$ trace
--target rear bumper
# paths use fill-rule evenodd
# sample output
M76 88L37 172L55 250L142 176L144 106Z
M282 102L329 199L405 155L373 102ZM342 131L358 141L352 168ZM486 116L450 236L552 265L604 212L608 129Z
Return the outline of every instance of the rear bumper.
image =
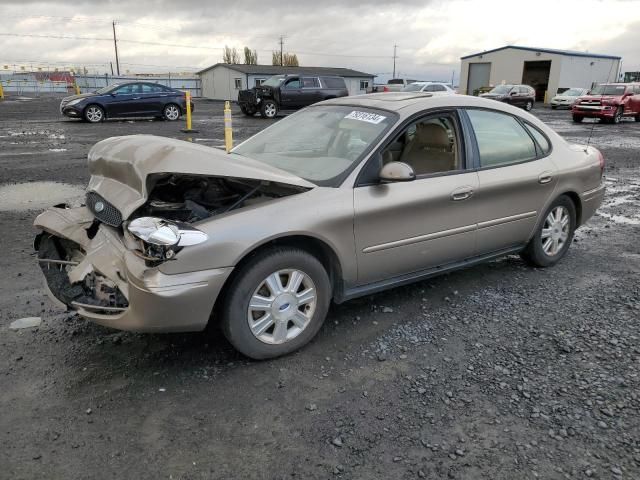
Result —
M58 259L49 254L45 255L40 239L39 260L45 276L47 291L54 302L65 307L98 324L122 330L141 332L182 332L203 330L209 321L215 302L233 267L228 267L169 275L160 272L158 268L147 266L146 262L125 245L126 241L118 229L100 223L94 238L89 238L87 230L93 223L93 215L86 207L72 208L51 208L37 217L33 225L58 242L57 251L61 253ZM74 265L53 263L67 260L74 253Z
M603 201L606 189L603 181L597 188L585 192L581 195L582 205L580 224L583 224L593 216Z

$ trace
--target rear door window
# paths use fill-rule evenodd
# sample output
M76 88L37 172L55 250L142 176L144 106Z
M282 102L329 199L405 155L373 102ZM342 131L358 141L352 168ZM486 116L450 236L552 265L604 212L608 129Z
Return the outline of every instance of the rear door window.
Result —
M531 137L514 117L506 114L494 111L469 109L467 113L471 122L475 135L479 151L481 169L519 163L537 158L535 145Z
M303 77L302 80L302 84L303 88L319 88L319 82L317 78L313 77Z
M297 89L301 88L301 83L299 79L293 79L287 81L284 87L286 89Z

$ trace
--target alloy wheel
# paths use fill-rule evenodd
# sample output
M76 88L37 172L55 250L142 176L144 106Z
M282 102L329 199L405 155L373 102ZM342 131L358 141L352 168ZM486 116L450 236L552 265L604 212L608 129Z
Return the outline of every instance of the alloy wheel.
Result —
M166 118L171 121L177 120L180 116L180 112L177 106L173 105L168 105L165 109L164 113Z
M90 106L87 110L85 115L86 115L87 120L89 120L89 122L95 123L101 121L103 117L103 113L101 109L99 107L95 106Z
M616 111L616 112L613 118L613 123L615 123L617 124L621 122L623 112L622 108L619 107Z
M528 101L525 106L526 111L530 111L532 109L533 105L534 104L530 101Z
M557 206L549 213L545 220L541 234L542 248L546 255L551 257L557 255L564 247L569 237L570 229L570 218L568 209L563 206Z
M310 323L316 308L317 300L316 288L310 276L299 270L291 269L277 271L271 274L261 282L255 290L249 302L247 314L247 320L252 334L259 340L268 344L282 344L292 340L302 333Z
M265 114L268 118L272 118L275 117L276 113L276 106L272 103L270 103L265 106Z

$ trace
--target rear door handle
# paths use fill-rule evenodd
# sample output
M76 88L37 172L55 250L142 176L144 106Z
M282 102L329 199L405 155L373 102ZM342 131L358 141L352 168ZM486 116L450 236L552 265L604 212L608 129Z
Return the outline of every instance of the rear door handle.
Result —
M551 173L549 172L544 172L538 176L538 181L541 184L546 184L552 181L553 178Z
M461 188L454 190L451 194L450 198L454 201L460 201L465 200L469 198L473 195L473 189L470 187L461 187Z

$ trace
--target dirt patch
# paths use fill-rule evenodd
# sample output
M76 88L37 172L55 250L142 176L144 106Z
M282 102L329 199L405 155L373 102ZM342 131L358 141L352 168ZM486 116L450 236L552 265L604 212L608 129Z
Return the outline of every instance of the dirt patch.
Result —
M83 187L63 183L42 181L17 184L12 184L0 185L0 211L17 211L40 210L56 204L63 203L75 204L80 202L84 196L85 191Z

